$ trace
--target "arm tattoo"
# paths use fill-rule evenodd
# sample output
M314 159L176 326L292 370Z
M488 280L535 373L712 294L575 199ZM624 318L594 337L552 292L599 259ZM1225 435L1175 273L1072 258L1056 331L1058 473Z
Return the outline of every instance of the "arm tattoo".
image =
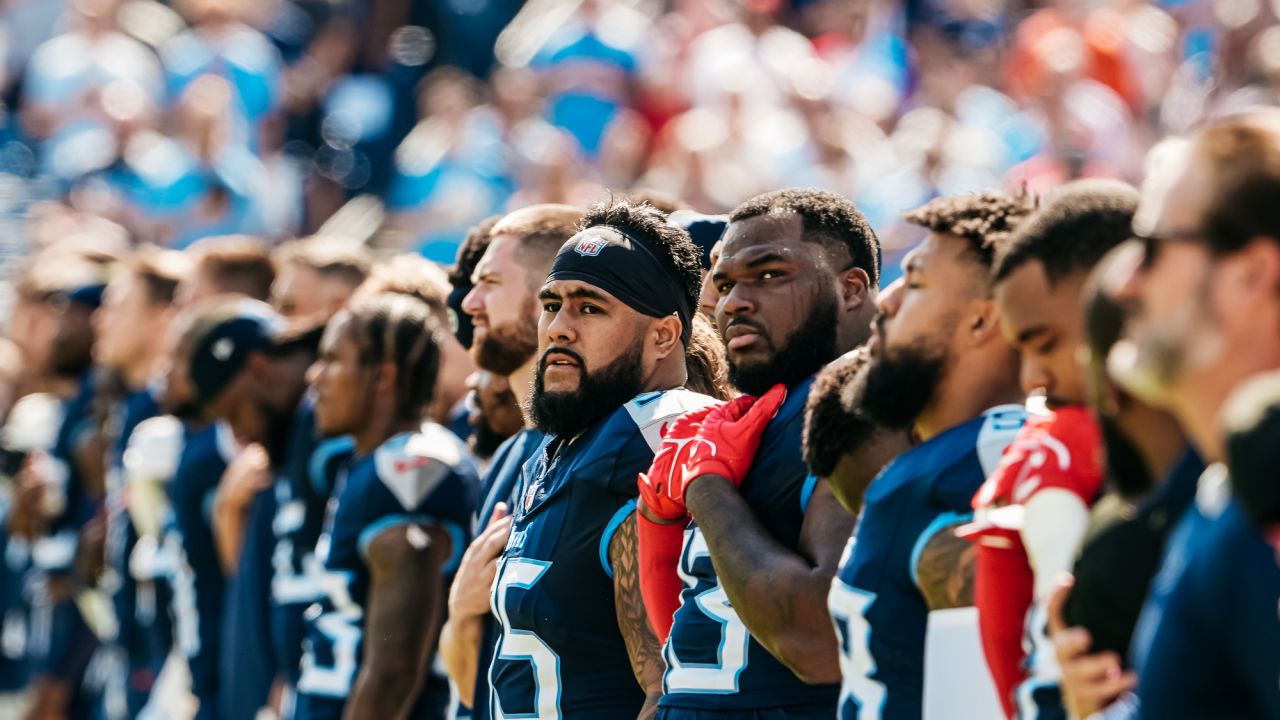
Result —
M976 546L955 535L955 531L961 524L957 523L943 528L927 541L916 568L918 584L930 610L972 606L976 556Z
M636 516L634 512L617 530L609 545L609 559L614 571L615 606L619 628L623 636L637 681L645 692L661 694L662 680L665 668L660 645L650 625L640 589Z

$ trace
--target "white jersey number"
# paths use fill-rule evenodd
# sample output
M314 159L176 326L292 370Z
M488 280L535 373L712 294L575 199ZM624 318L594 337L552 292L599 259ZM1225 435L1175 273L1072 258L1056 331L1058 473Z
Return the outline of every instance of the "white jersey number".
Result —
M502 632L494 660L525 661L531 662L536 686L534 715L508 715L503 708L497 693L493 692L491 705L497 719L535 717L541 720L556 720L561 717L559 700L561 695L560 660L556 653L532 631L512 627L506 605L507 593L510 588L532 588L551 566L550 562L519 558L503 560L496 579L492 599L492 608L499 621Z
M670 641L664 651L669 668L664 681L668 693L690 693L733 694L739 692L739 676L746 667L750 636L745 626L735 612L723 587L718 584L692 598L694 605L702 614L721 625L721 636L715 663L682 662ZM690 589L696 587L698 580L692 575L694 562L704 557L710 563L710 553L701 530L695 527L690 532L687 553L679 568L679 576Z

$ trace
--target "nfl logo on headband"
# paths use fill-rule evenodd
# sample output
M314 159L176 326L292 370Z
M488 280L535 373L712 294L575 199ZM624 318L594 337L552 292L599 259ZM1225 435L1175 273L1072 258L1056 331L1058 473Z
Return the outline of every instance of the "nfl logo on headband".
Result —
M591 257L598 256L606 244L606 240L595 237L587 237L579 240L574 249L575 252L585 257Z

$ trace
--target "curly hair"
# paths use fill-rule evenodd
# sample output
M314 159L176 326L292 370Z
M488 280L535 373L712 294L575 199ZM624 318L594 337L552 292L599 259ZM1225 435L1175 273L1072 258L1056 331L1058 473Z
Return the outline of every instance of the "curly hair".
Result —
M1111 180L1082 180L1063 185L1048 196L1040 208L1018 227L997 250L992 273L994 281L999 282L1026 263L1037 259L1041 262L1051 284L1062 278L1092 269L1109 250L1130 237L1132 220L1138 204L1139 195L1136 189L1123 182Z
M820 477L830 477L843 457L857 450L860 445L874 435L880 427L853 402L856 388L864 376L870 357L865 351L854 351L834 360L818 373L811 388L806 404L802 441L803 457L810 471Z
M734 396L728 381L728 366L724 344L717 330L706 317L700 314L695 314L692 323L693 327L686 353L687 382L685 388L721 400L729 400Z
M668 223L666 217L662 212L647 204L633 204L622 200L595 204L582 216L579 231L593 227L604 226L616 228L643 241L660 259L666 268L676 275L685 294L686 307L693 313L698 309L702 283L701 264L701 251L693 242L686 230Z
M997 247L1005 241L1020 222L1034 211L1035 205L1025 191L1014 194L993 190L987 190L976 194L937 198L903 215L904 220L936 233L953 235L967 240L970 249L985 267L991 268Z
M792 188L763 193L747 200L730 213L729 220L735 222L772 213L794 212L802 218L802 235L804 240L821 244L825 247L840 247L847 252L853 265L863 269L867 274L873 287L879 284L880 242L867 220L854 204L842 196L825 190Z
M415 421L424 417L426 407L433 401L440 360L439 338L440 330L431 307L415 296L397 292L380 292L360 296L352 300L346 310L350 320L350 328L359 350L361 363L369 366L391 361L396 367L396 419Z

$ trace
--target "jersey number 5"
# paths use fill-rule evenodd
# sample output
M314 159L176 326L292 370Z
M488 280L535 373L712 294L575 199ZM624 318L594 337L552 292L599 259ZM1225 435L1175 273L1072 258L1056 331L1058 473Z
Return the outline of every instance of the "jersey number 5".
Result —
M666 691L670 693L686 692L690 693L733 694L739 691L739 676L746 667L750 638L747 629L735 612L725 590L718 584L694 596L692 602L699 612L722 627L716 662L682 662L673 644L669 642L664 651L669 668L664 682ZM707 563L706 572L713 573L709 550L700 529L695 527L691 532L686 555L679 568L679 575L689 588L696 588L698 584L694 564Z
M508 591L512 588L529 589L552 567L549 562L518 558L503 560L496 582L492 598L493 608L501 626L502 632L494 660L531 662L536 688L533 714L509 714L504 710L496 693L491 704L498 719L537 718L543 720L558 720L561 716L559 702L561 692L560 681L560 661L557 654L531 630L513 628L506 606Z

